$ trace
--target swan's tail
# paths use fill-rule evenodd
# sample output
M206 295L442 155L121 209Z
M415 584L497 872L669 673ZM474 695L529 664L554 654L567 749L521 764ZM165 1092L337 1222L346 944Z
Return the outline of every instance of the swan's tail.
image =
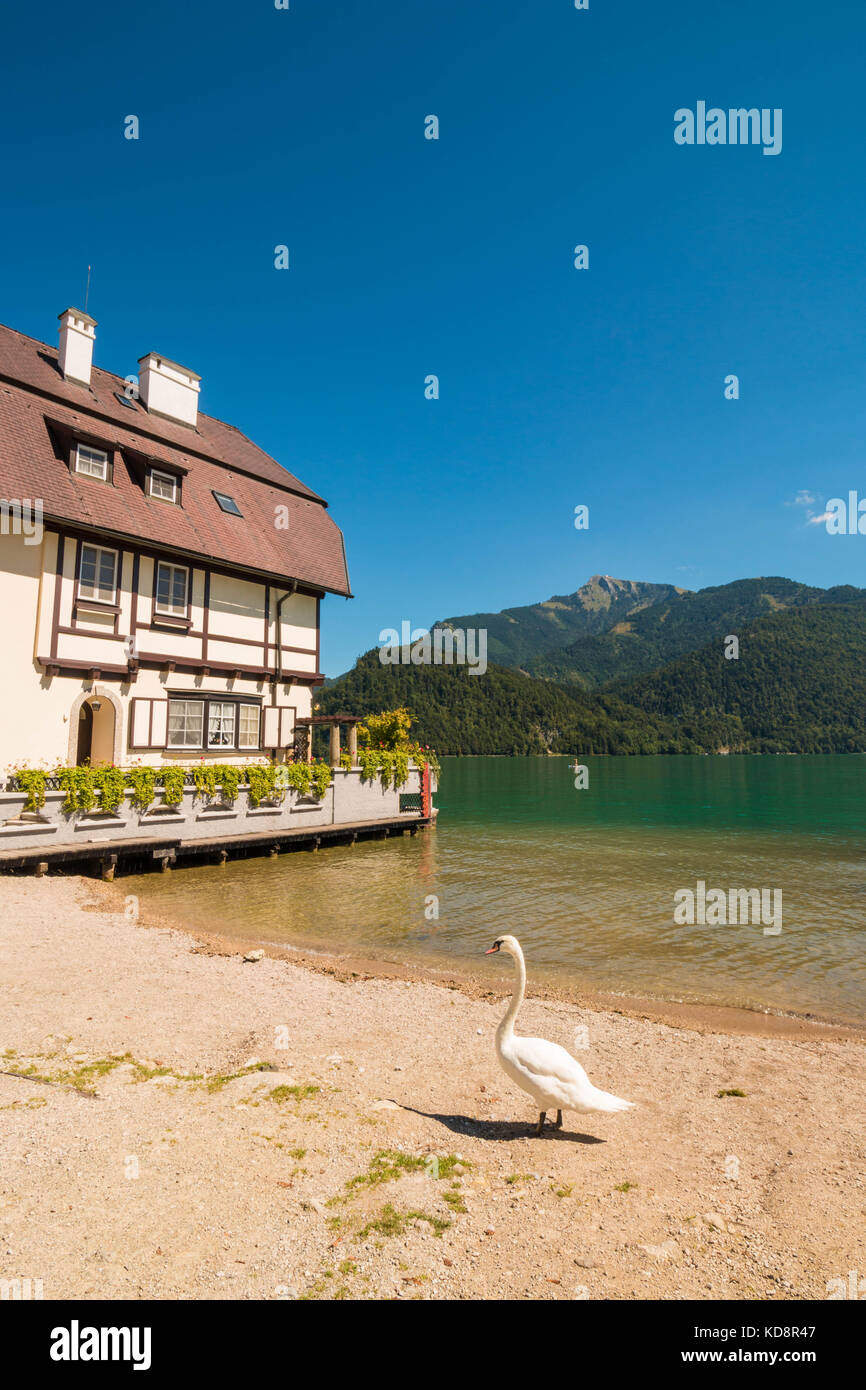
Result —
M600 1112L613 1113L629 1110L636 1107L633 1102L625 1100L594 1087L590 1102L592 1108Z

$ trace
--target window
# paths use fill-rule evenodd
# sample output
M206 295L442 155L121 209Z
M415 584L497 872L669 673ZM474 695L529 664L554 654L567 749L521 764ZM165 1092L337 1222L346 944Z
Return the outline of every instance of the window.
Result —
M158 562L156 576L155 601L156 613L186 618L187 612L188 569L163 562Z
M167 744L169 748L246 749L259 749L260 709L258 705L235 700L208 699L192 699L170 697L168 705L168 729Z
M113 603L116 595L117 552L97 546L83 544L81 548L78 589L78 597Z
M201 748L203 739L204 702L170 699L168 711L168 730L167 741L169 747L192 748Z
M239 707L239 728L238 747L243 748L259 748L259 721L260 713L258 705L242 704Z
M151 467L148 471L148 494L152 497L174 503L178 502L178 479L173 475Z
M222 511L239 517L243 516L234 498L228 495L214 491L213 495Z
M235 732L236 704L224 702L210 702L208 708L208 747L232 747L235 743Z
M74 465L75 472L104 481L109 481L109 463L108 454L103 450L79 443L76 446Z

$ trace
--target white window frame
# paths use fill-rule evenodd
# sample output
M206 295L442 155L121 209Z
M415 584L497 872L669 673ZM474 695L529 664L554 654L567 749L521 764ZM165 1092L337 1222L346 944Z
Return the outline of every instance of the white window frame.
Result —
M118 550L82 542L79 563L78 588L77 593L78 598L93 602L114 603L117 595L118 561ZM111 555L113 562L113 580L110 593L99 582L103 555ZM86 586L83 578L84 556L87 550L92 551L96 557L94 582Z
M168 703L168 713L166 731L166 748L195 748L200 749L203 745L204 730L206 715L206 702L200 699L192 699L188 700L176 697L170 697ZM177 705L190 706L196 706L199 712L200 719L199 726L199 735L196 742L173 740L171 727L172 713L172 707ZM188 714L184 713L185 733L189 722Z
M238 748L236 743L238 719L237 711L238 706L236 701L208 700L207 719L207 745L208 749ZM227 710L231 712L231 718L230 728L223 728ZM215 718L218 726L215 730L211 727ZM224 733L231 734L228 739L219 736ZM214 714L214 710L221 710L219 714Z
M257 703L230 697L223 699L210 696L196 696L170 695L168 699L166 734L166 748L171 749L197 749L206 751L247 752L261 748L262 709ZM187 732L190 724L189 706L196 706L199 712L196 741L176 741L172 739L171 721L173 708L181 705L185 706L184 727ZM241 742L241 714L242 710L253 710L255 714L255 742ZM230 742L222 738L223 734L229 734ZM212 722L216 722L217 728L212 730Z
M190 572L188 567L176 565L167 561L157 561L154 582L154 610L157 615L186 618L188 613L189 598ZM178 607L172 597L174 586L174 576L176 572L181 572L185 575L184 584L184 601L182 607ZM169 598L167 602L159 599L159 578L160 570L168 570L172 573L169 582Z
M104 450L78 441L75 447L74 471L78 474L106 482L109 482L109 454ZM84 454L90 455L89 463L101 460L102 468L84 467Z
M147 489L148 495L156 499L174 504L178 503L178 480L176 475L150 466L147 477L148 485ZM160 484L165 483L169 484L171 489L171 496L165 496L154 490L154 485L158 480Z
M246 702L238 703L237 725L236 732L238 741L237 748L243 750L256 749L260 748L261 709L258 704ZM244 742L243 719L244 711L252 711L255 717L254 742Z

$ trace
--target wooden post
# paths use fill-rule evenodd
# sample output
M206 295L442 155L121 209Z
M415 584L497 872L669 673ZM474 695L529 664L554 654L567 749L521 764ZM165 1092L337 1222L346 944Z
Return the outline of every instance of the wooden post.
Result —
M103 881L111 882L114 881L117 862L117 854L112 854L102 861L101 866L101 876Z
M330 742L329 759L331 767L335 768L339 766L341 749L340 746L340 725L335 720L330 727Z

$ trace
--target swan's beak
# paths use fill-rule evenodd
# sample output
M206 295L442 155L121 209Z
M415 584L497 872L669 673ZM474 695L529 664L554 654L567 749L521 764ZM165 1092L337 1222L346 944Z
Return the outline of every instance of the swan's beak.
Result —
M498 943L484 952L485 954L498 953L499 949Z

